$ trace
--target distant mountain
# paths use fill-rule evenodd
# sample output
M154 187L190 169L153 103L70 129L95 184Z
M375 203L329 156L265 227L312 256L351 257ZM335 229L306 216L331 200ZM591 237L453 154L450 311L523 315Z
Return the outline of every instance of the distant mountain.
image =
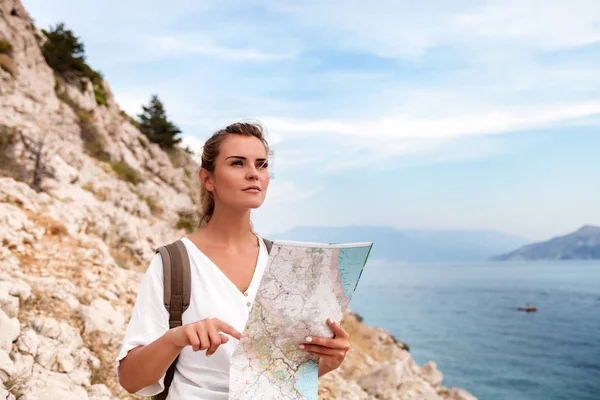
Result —
M267 236L273 239L307 241L336 243L373 241L374 245L369 259L377 259L401 262L464 262L483 261L488 259L492 256L509 250L527 243L526 239L517 236L489 230L399 230L391 227L379 226L316 227L307 226L294 228L286 232Z
M493 257L492 260L500 261L533 260L560 260L583 259L600 259L600 227L586 225L574 232L563 236L557 237L547 241L527 245L509 253Z

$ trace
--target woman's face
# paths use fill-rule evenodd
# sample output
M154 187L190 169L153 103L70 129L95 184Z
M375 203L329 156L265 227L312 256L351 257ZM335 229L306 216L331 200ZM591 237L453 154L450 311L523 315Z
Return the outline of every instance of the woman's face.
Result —
M215 162L215 168L212 174L207 174L204 181L206 189L214 194L215 201L236 209L248 209L260 207L264 201L270 179L268 168L267 151L261 140L253 136L232 135L227 137L221 145L218 157Z

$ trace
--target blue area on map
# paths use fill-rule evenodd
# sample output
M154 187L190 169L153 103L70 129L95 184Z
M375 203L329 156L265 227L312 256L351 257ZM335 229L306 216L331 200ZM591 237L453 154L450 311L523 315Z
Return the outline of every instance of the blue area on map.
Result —
M306 400L318 400L318 363L312 361L308 361L300 366L297 373L297 381L294 387L303 395Z
M371 245L367 246L348 248L342 248L339 253L338 266L342 280L342 284L344 291L344 295L348 298L350 298L354 292L359 280L371 248Z

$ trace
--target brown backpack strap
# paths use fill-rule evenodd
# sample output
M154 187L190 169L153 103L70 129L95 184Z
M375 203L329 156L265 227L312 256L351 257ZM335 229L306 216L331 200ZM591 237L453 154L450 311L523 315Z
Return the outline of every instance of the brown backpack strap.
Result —
M267 249L267 252L270 253L273 245L273 242L267 239L263 238L263 242L264 242Z
M161 254L163 267L164 287L164 305L169 313L169 329L182 325L182 313L189 307L191 292L191 278L190 263L187 251L183 242L180 240L157 249L156 252ZM163 392L152 397L155 400L165 400L168 394L169 388L173 378L178 357L177 357L167 370L164 381L165 389Z
M172 328L182 325L182 314L189 306L191 291L191 280L190 263L187 251L182 241L179 240L175 242L162 247L156 250L161 254L163 262L164 290L164 303L165 307L169 312L169 327Z

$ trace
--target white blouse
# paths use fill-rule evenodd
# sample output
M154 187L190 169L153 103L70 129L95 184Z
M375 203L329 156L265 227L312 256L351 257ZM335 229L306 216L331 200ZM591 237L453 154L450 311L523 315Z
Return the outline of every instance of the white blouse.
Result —
M244 329L268 260L268 253L263 240L259 238L260 250L253 278L246 292L242 293L228 277L185 236L182 240L187 250L190 259L191 273L191 295L189 308L183 313L182 321L184 325L208 318L217 318L230 325L241 333ZM205 351L194 352L188 345L180 353L175 372L167 400L184 399L221 400L228 399L230 359L239 341L229 335L229 341L219 347L211 357L206 357ZM163 276L162 261L159 254L155 254L143 278L121 350L116 360L116 368L118 374L120 362L132 348L142 345L148 345L166 333L169 328L169 315L163 304ZM150 396L160 393L164 388L164 374L159 381L140 390L136 394Z

